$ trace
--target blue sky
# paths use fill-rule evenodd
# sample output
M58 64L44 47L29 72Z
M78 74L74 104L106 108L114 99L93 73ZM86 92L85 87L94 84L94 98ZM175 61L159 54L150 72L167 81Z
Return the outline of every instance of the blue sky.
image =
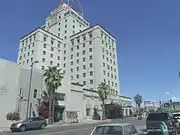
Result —
M174 96L179 99L180 95L180 79L177 74L180 69L180 0L112 0L87 0L80 0L86 19L92 24L100 24L107 28L111 33L117 37L118 54L118 58L120 75L121 95L133 96L139 92L145 99L164 100ZM60 2L60 0L5 0L1 0L0 9L0 58L4 58L15 62L17 58L18 46L20 37L29 32L33 29L44 24L45 19L49 14L51 10L57 7Z

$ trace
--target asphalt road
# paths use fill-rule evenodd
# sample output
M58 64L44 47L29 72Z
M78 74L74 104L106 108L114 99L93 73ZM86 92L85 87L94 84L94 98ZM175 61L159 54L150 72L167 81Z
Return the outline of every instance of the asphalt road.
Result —
M24 133L19 132L11 133L12 132L7 133L9 132L2 134L5 135L89 135L94 127L97 125L99 125L99 123L97 124L92 124L76 125L66 126L56 127L48 128L44 130L37 130L22 132ZM140 126L146 125L145 124L145 120L138 120L135 118L126 118L122 119L118 119L112 120L111 124L112 123L122 123L126 122L134 124L134 125L139 127Z

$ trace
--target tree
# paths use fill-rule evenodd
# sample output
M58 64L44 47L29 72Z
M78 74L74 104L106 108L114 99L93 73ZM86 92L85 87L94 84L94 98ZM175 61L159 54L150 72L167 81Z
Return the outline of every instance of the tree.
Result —
M137 94L134 98L134 100L138 108L139 111L140 109L140 107L142 103L143 98L142 97L140 94Z
M43 76L45 80L45 83L47 91L47 93L49 96L49 120L48 120L51 125L54 121L54 102L55 92L58 88L59 87L61 86L61 82L63 78L64 74L61 69L57 69L57 67L49 67L46 71L45 69L45 74L44 72Z
M110 86L105 83L100 83L98 87L98 93L99 97L102 102L102 112L103 110L102 114L102 118L104 121L105 117L105 100L107 100L109 94Z

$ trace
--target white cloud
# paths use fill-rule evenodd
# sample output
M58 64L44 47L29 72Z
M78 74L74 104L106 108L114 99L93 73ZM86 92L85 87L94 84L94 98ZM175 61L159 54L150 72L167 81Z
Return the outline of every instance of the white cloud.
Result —
M169 92L165 92L166 95L169 95L171 93Z
M171 101L180 102L180 98L173 96L171 99L173 100Z

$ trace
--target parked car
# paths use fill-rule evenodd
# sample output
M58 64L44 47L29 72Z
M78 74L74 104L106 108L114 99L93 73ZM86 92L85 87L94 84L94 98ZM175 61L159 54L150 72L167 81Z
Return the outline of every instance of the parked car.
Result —
M116 123L114 124L105 124L97 126L94 128L90 135L143 135L143 133L138 133L138 132L134 126L135 125L133 125L129 123Z
M150 113L147 118L146 123L147 130L148 134L149 134L153 133L151 134L153 135L154 133L161 132L160 126L163 120L164 123L165 121L165 123L168 127L168 131L170 135L177 135L178 133L179 124L177 120L173 115L174 114L168 113Z
M30 129L44 129L47 125L47 123L45 119L40 117L32 117L34 118L29 118L23 121L15 123L11 125L10 129L12 132L15 131L19 131L23 132Z

